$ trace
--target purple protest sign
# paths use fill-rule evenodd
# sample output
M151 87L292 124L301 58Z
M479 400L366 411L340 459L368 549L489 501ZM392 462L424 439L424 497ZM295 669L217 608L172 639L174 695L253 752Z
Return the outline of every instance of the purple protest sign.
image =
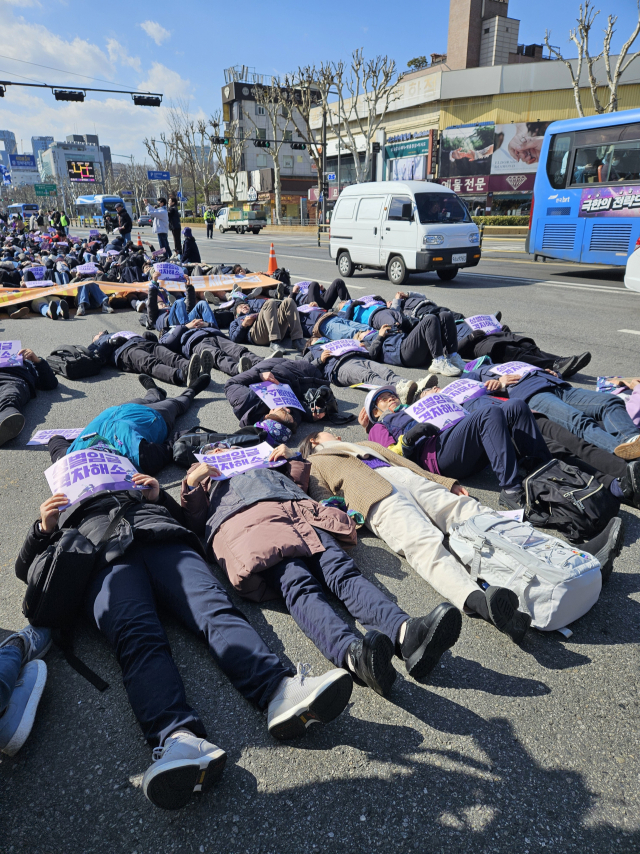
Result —
M465 318L465 321L472 330L479 330L489 334L501 331L502 326L495 316L489 315L477 315Z
M312 281L303 281L297 283L294 287L299 294L306 294Z
M470 372L475 370L481 366L485 361L488 357L482 356L466 363L464 370L464 372Z
M265 404L271 409L276 409L282 407L293 407L305 412L304 408L300 403L292 390L288 384L276 384L269 382L256 383L249 386Z
M221 475L210 478L214 480L224 480L256 468L271 468L280 466L286 463L286 459L268 463L268 458L274 450L266 441L256 446L247 448L241 448L213 454L195 454L196 459L202 462L206 462L218 469Z
M385 303L379 299L374 295L369 295L365 296L356 298L358 302L363 304L364 307L369 307L374 304L385 305Z
M491 367L490 372L498 376L502 376L510 374L515 375L519 374L523 375L527 373L543 370L542 369L520 361L512 361Z
M461 405L470 400L475 399L487 394L487 390L483 383L474 380L466 379L460 379L454 381L446 386L443 390L447 397L451 398L457 403Z
M154 270L159 273L161 278L168 281L185 281L185 274L182 268L175 264L167 262L154 263Z
M221 309L226 309L230 308L234 305L235 301L236 300L232 299L215 306L214 305L214 310Z
M136 488L132 479L138 470L127 458L96 448L90 448L84 451L78 451L67 455L45 470L45 476L52 493L63 492L69 500L68 506L75 504L101 491L127 491Z
M463 408L448 396L442 393L436 393L425 396L404 411L419 423L431 423L441 431L450 427L468 415Z
M130 331L120 331L113 334L110 340L119 338L123 338L127 340L136 337L143 337L139 333Z
M62 436L68 440L72 440L78 437L83 432L84 428L62 428L60 429L50 429L37 431L31 438L27 444L27 446L39 446L46 445L53 436Z
M15 367L23 365L23 357L18 354L21 349L21 341L4 341L0 343L0 368Z
M76 266L75 271L82 275L93 275L98 274L99 270L95 263L91 262Z
M28 288L39 287L43 286L40 284L44 279L46 272L46 267L42 266L32 266L25 269L25 274L27 271L33 274L35 280L31 280L24 282Z
M343 355L350 352L359 352L363 353L367 352L364 347L357 342L349 339L340 339L322 344L323 350L327 350L335 357Z
M100 233L98 229L90 229L89 231L89 235L90 237L95 236L99 236ZM48 229L51 231L53 230L55 233L55 229Z
M298 306L298 313L309 313L313 311L324 311L324 309L320 309L318 306L313 305L302 304L304 305Z

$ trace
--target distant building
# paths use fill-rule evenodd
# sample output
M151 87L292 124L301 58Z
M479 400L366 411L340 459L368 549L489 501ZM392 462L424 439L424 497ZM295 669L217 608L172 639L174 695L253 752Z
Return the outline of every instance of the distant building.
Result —
M9 155L17 153L16 138L13 132L6 130L0 130L0 163L8 169L10 168L10 164Z
M97 185L101 191L105 173L105 149L108 156L109 167L111 163L110 150L108 146L100 146L97 136L87 135L86 139L92 142L83 142L84 138L73 134L74 138L68 137L66 142L54 142L44 151L40 151L38 165L41 179L45 182L71 184L76 187L80 193L87 193L93 186Z
M54 142L54 136L31 136L32 151L37 163L40 153L46 151L50 145Z

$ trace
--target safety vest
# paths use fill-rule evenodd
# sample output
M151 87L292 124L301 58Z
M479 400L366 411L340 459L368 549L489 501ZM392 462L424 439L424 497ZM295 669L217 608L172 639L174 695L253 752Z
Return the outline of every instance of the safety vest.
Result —
M206 210L204 214L204 218L205 222L212 221L216 220L215 219L215 215L213 211L210 210Z
M65 214L62 214L60 218L60 223L62 227L66 227L69 225L69 221Z

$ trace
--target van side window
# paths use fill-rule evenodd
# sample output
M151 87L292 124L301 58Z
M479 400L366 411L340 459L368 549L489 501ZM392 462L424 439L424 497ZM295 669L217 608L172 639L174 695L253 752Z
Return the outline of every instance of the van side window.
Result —
M402 206L405 204L412 204L412 199L407 196L401 196L399 197L392 197L389 209L388 218L389 222L393 220L397 221L402 219Z
M336 211L334 214L335 219L352 219L355 209L356 199L343 198L339 203Z
M383 197L365 197L360 200L357 215L357 220L361 221L365 220L370 221L374 220L379 221L383 201Z

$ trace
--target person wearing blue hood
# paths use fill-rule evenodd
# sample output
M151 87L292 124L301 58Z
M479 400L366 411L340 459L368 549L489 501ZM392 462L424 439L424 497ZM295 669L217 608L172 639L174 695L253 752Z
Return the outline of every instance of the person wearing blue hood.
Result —
M180 260L182 264L191 263L201 263L201 258L200 253L195 239L192 234L191 228L185 227L182 232L184 239L182 245L181 257Z

